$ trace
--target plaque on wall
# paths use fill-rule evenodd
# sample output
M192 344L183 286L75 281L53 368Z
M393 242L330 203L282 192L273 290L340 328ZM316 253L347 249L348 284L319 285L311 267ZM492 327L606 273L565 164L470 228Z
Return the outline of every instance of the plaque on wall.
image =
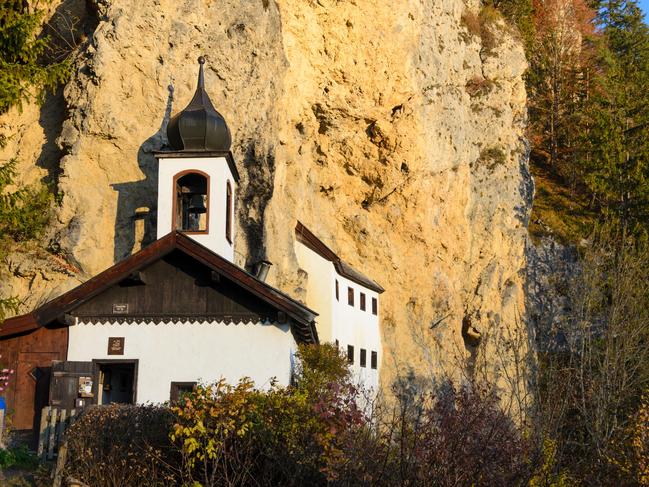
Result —
M107 355L124 355L124 350L125 338L123 337L108 337L108 350Z
M128 312L128 303L114 303L112 306L112 313L115 314L127 314Z

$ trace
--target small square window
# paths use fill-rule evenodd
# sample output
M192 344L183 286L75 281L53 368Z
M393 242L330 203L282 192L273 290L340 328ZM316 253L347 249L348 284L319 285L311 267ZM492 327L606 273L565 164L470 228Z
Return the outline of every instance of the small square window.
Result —
M335 280L335 296L337 301L339 301L339 284L338 280Z
M364 349L360 349L360 367L366 367L366 350Z
M371 368L373 369L377 369L378 355L376 351L372 351L371 354Z
M348 345L347 350L347 358L349 363L352 364L354 363L354 346L352 345Z
M353 288L349 287L348 288L348 303L350 306L354 306L354 292Z
M365 294L361 292L360 295L360 309L363 311L367 310L366 309L366 296Z
M195 382L171 382L170 395L170 403L174 404L179 402L185 394L191 393L194 389L197 383Z
M378 315L378 303L377 298L372 297L372 314L377 315Z

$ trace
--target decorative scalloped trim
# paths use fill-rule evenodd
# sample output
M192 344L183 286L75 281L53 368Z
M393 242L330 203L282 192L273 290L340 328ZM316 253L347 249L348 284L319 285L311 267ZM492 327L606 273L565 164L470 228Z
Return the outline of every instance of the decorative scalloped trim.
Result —
M184 315L174 316L129 316L110 315L106 316L89 316L79 317L79 322L85 324L101 325L110 324L147 324L151 323L156 324L192 324L215 323L228 325L233 324L253 325L258 324L266 324L274 322L268 317L263 317L255 315L233 315L199 316Z

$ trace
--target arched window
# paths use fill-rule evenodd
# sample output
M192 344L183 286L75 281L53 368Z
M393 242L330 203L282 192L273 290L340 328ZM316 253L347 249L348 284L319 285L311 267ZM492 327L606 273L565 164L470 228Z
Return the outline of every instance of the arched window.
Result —
M226 186L226 207L225 226L225 230L226 238L231 245L232 243L232 189L230 181L227 181Z
M185 232L196 232L207 233L208 229L209 195L209 176L199 171L185 171L175 176L174 181L175 192L174 209L174 229Z

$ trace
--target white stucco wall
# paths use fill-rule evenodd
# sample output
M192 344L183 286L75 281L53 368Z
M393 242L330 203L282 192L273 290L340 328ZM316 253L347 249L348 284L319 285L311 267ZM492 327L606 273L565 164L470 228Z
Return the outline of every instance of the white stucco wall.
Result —
M321 342L334 342L335 338L333 335L332 323L333 317L332 312L335 299L334 277L336 273L332 263L323 258L313 251L301 243L296 241L295 246L295 250L300 267L308 273L307 288L307 306L315 311L320 315L317 318L317 329L319 338Z
M378 391L380 367L383 358L379 325L380 299L377 293L342 276L338 275L333 264L301 243L296 241L295 250L300 267L308 273L306 305L319 313L317 320L317 329L321 342L335 343L337 339L341 351L346 354L348 345L354 346L354 362L351 368L354 375L363 386L374 391ZM377 369L371 369L371 351L378 352ZM366 367L360 367L360 349L366 349ZM354 290L354 306L348 305L348 286ZM366 295L366 311L360 309L360 292ZM372 314L372 297L377 299L377 315ZM335 298L335 280L339 282L339 300Z
M236 186L234 178L224 157L200 157L195 158L159 158L157 225L157 238L161 238L172 231L173 212L173 201L175 197L174 176L180 172L192 169L202 171L210 176L209 195L209 219L208 234L187 234L193 239L230 261L234 261L234 245L227 241L225 234L226 196L226 185L229 180L233 191L232 216L232 241L234 242L234 234L236 226L234 222L234 204L236 200Z
M271 378L276 378L279 384L287 385L290 380L292 361L296 345L288 325L252 323L245 324L203 323L171 323L167 324L139 323L120 324L112 323L95 324L81 323L69 328L68 361L90 361L94 359L138 359L137 403L169 401L171 382L214 381L222 377L233 384L245 376L250 377L260 389L269 386ZM125 337L124 355L107 355L108 337Z

